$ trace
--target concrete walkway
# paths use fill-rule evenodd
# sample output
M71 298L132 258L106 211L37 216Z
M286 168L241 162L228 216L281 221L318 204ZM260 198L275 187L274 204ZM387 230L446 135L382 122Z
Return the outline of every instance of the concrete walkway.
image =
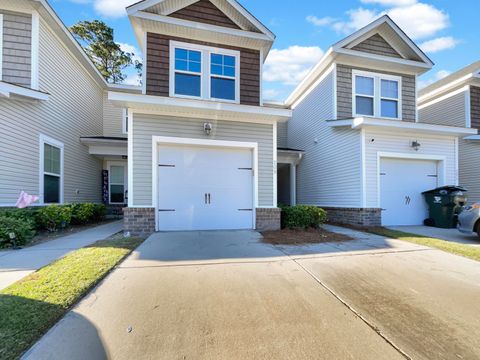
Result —
M480 263L430 248L347 229L329 227L329 229L347 234L357 239L349 242L277 247L261 243L259 233L246 231L228 232L157 233L152 236L40 340L23 358L28 360L85 359L297 359L387 359L445 359L480 359L480 285Z
M123 225L122 221L118 221L102 225L70 235L62 237L34 246L19 250L0 251L0 290L5 288L33 272L59 258L63 257L73 251L104 239L122 230Z
M390 229L429 237L441 239L462 244L478 247L480 247L480 240L477 235L473 233L470 235L464 234L460 232L456 229L445 229L423 226L397 226L395 227L389 227Z

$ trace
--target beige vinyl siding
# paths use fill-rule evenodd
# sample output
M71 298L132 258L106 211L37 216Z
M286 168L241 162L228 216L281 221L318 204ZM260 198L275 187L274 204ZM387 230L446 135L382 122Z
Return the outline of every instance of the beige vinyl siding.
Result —
M288 146L287 136L288 132L288 124L289 123L286 122L282 123L277 123L277 147L282 148L287 148Z
M2 79L3 81L29 87L31 86L32 40L32 15L6 11L0 9L0 14L3 14L3 50L2 71Z
M195 138L258 143L258 199L260 207L273 207L273 185L274 181L273 152L274 143L273 134L273 125L224 121L217 121L197 119L188 119L167 117L155 115L134 114L133 119L133 184L130 184L130 193L133 198L133 206L152 206L152 136L162 136L188 138ZM203 132L203 124L207 121L212 122L213 128L211 135L207 137Z
M331 207L360 207L361 173L361 141L360 133L351 129L329 127L326 121L334 118L334 73L333 71L294 109L293 116L288 125L288 141L289 147L305 150L305 154L297 170L297 203Z
M353 88L352 67L344 65L337 65L337 118L341 119L350 118L353 116ZM381 71L375 71L374 69L356 68L354 69L357 70L389 75L400 76L402 79L402 121L415 122L416 118L416 80L414 76L404 75L398 73Z
M438 136L426 135L402 134L397 131L393 134L387 131L382 131L366 130L365 137L365 166L366 194L366 208L376 208L379 206L378 161L378 152L399 153L409 155L425 155L442 156L446 157L446 165L445 169L446 173L446 185L455 185L457 177L456 164L456 153L455 138ZM411 144L412 140L416 140L422 145L418 152L411 148Z
M122 137L126 138L128 136L123 133L123 109L121 108L115 107L112 103L108 101L108 93L104 91L103 98L103 136L112 137Z
M466 102L468 95L469 97L468 91L464 91L431 104L428 103L418 111L419 115L419 122L424 123L441 125L452 126L465 127L467 114L466 111Z
M465 187L468 191L468 200L469 204L480 202L480 141L472 141L460 140L459 145L459 151L460 157L459 159L460 185Z
M80 135L102 135L102 91L85 70L69 52L43 21L40 21L39 72L40 90L50 93L50 100L43 102L29 102L0 99L0 147L2 156L0 158L0 205L9 205L14 204L21 190L34 194L39 194L39 135L43 134L63 143L65 147L64 176L64 198L65 202L82 201L101 201L101 177L102 161L88 154L88 148L82 145L79 140Z

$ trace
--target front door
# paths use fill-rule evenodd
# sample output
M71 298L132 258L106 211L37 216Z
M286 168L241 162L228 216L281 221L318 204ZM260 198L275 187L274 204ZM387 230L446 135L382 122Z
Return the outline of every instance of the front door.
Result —
M128 200L128 190L127 181L128 177L127 170L127 164L123 162L109 162L109 203L112 205L122 205L127 204Z

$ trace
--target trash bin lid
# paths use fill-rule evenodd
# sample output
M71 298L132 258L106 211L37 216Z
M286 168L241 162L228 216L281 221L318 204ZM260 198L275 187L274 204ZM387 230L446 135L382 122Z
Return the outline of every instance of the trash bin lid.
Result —
M431 190L423 192L422 194L440 194L446 192L445 196L446 195L449 194L453 192L459 192L457 191L463 192L467 192L468 190L463 187L451 185L452 186L445 186L441 187Z

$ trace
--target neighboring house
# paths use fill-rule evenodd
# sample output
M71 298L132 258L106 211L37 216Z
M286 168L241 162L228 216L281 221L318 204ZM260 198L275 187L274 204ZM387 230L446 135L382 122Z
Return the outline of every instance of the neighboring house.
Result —
M110 89L104 110L105 117L115 119L121 109L127 109L125 125L128 129L128 145L118 130L113 138L81 138L98 157L113 154L126 154L124 184L128 182L128 207L125 211L125 230L135 234L167 230L253 229L277 229L280 225L280 211L277 207L277 122L285 122L291 117L291 111L279 106L264 104L262 98L262 66L276 37L243 7L234 0L166 1L145 0L131 6L127 10L133 29L144 55L143 87L140 92L126 89ZM111 169L110 182L121 183L122 175L117 168Z
M480 61L472 64L423 89L419 93L419 121L450 126L460 126L480 130ZM459 140L459 184L468 190L469 203L480 202L480 135L465 136Z
M458 184L458 138L474 134L473 130L460 123L455 126L435 125L435 120L419 123L417 115L417 76L431 69L433 63L405 33L387 16L384 16L332 46L323 58L287 100L287 105L293 109L293 115L288 124L287 136L283 128L279 147L283 147L304 150L304 155L296 170L297 191L296 198L297 203L320 206L327 209L331 220L339 222L364 225L420 225L428 217L427 206L421 193L441 185ZM280 182L286 177L279 177Z
M0 206L14 206L21 190L40 196L40 204L95 201L101 201L101 175L102 163L100 159L90 156L87 148L79 142L80 135L103 135L103 110L102 95L106 88L106 83L87 57L81 48L45 1L13 0L0 1Z

